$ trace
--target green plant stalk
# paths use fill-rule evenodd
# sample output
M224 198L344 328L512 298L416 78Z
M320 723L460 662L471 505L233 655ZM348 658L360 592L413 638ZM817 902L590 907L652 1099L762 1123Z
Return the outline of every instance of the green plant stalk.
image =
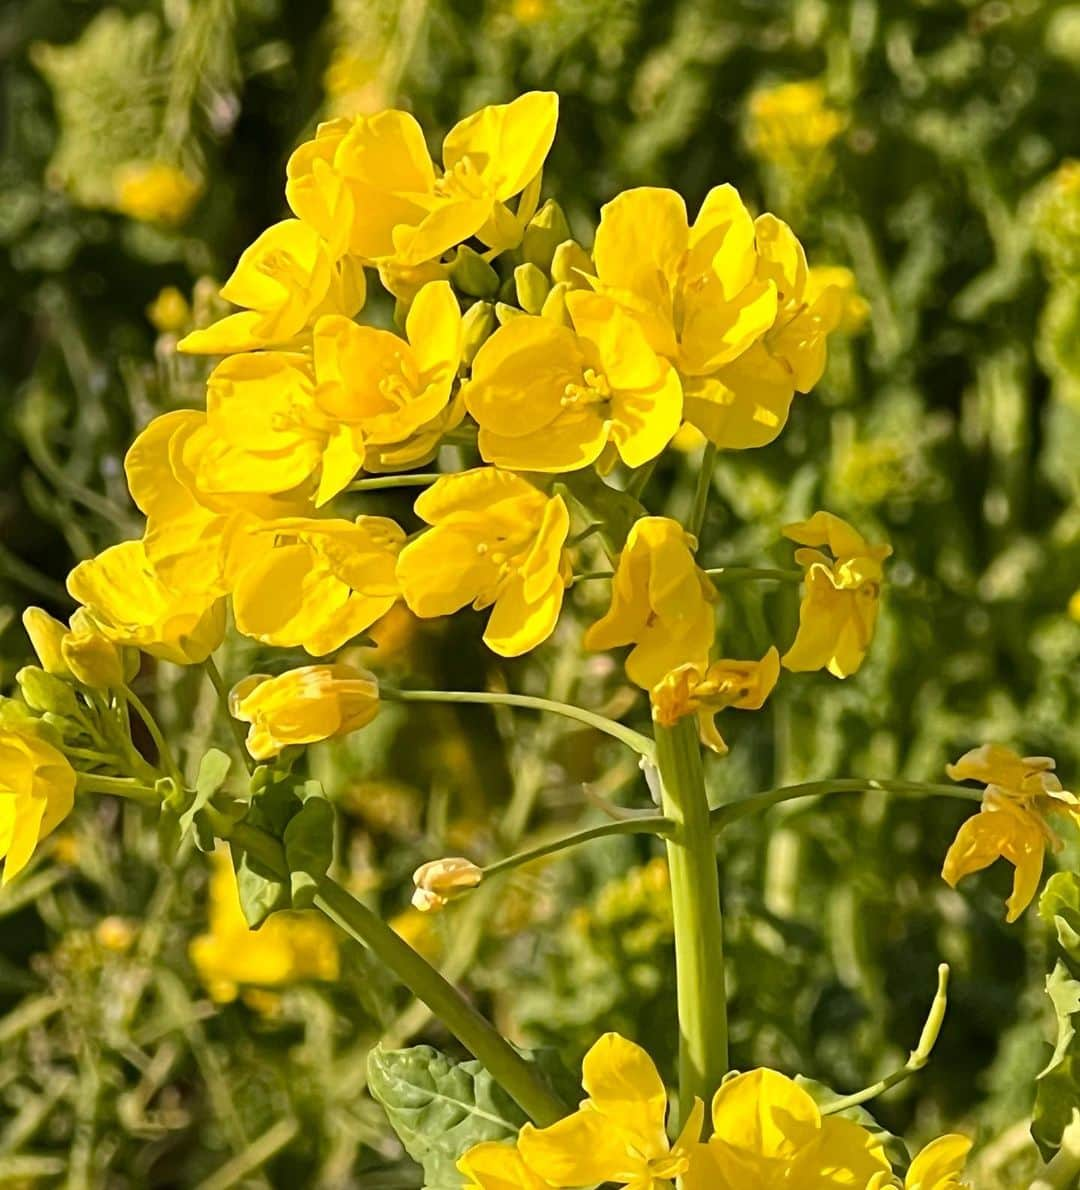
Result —
M554 713L594 728L611 736L628 746L650 761L654 759L654 744L646 736L604 716L570 704L533 696L496 692L480 692L403 690L380 686L380 697L389 701L502 705Z
M728 1068L728 1032L723 947L723 928L717 866L696 721L691 715L669 728L657 724L656 744L661 786L662 810L675 826L667 841L674 923L679 1031L679 1087L680 1121L685 1122L696 1097L709 1104Z
M461 993L380 918L327 875L318 879L315 905L346 932L373 952L417 998L421 1000L539 1127L548 1126L567 1114L568 1108L556 1097L538 1071L507 1042ZM236 824L216 809L210 816L216 833L242 848L284 879L289 874L280 843L269 834L242 822Z
M413 473L415 474L379 476L357 480L351 483L347 490L351 492L355 492L430 486L443 477L442 473Z
M160 806L161 796L155 789L132 779L95 774L79 773L76 787L78 794L104 794L113 795L147 805Z
M710 440L705 448L698 473L693 504L687 529L695 538L699 538L704 521L709 498L712 488L712 480L719 449Z

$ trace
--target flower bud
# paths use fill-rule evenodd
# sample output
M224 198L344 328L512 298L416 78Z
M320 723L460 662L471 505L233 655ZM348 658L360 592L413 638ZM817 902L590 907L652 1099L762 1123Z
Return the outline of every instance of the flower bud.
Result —
M461 893L478 886L483 878L483 871L470 861L462 857L449 857L424 863L414 873L415 891L411 901L414 907L424 913L442 910L449 901Z
M539 314L545 300L551 287L550 281L540 268L531 263L525 263L516 267L514 271L515 290L518 303L525 312L531 314Z
M527 224L522 243L522 255L524 259L546 273L550 272L553 257L559 245L570 238L571 231L561 206L549 198Z
M78 708L74 692L71 686L61 678L34 666L25 666L16 675L16 680L25 701L30 708L39 712L50 712L65 717L76 715Z
M545 299L540 311L541 317L567 327L572 326L566 302L566 295L570 290L570 286L562 281L553 286Z
M494 330L496 322L494 308L489 302L475 302L464 314L462 318L463 344L463 358L465 365L470 367L478 351Z
M120 648L102 634L84 609L78 609L71 618L71 630L61 640L61 653L67 667L77 680L87 687L98 689L110 689L125 685L125 663Z
M97 941L105 949L120 954L124 953L129 950L136 937L136 929L131 921L116 915L111 915L102 919L98 924L95 931Z
M500 325L505 325L514 318L522 316L523 312L515 307L504 302L500 301L495 304L495 315Z
M67 632L65 626L40 608L31 606L25 610L22 617L23 625L42 668L47 673L66 676L69 671L62 655L62 641Z
M553 281L566 283L572 288L582 288L585 284L581 274L592 275L595 270L591 256L576 241L568 239L559 245L553 256L550 272Z
M483 298L493 297L499 288L499 278L492 266L477 253L463 244L458 248L455 259L450 268L450 278L458 290L468 296Z

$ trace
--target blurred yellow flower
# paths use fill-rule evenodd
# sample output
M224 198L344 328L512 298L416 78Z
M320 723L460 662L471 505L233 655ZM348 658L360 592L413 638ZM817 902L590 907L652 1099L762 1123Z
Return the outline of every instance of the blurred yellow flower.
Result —
M778 650L773 646L760 661L727 659L714 662L704 671L694 664L683 665L668 673L651 691L653 719L668 727L690 713L697 713L702 742L716 753L723 754L729 751L715 724L715 716L725 708L757 710L762 707L775 686L779 676L780 660Z
M972 1144L970 1139L958 1134L947 1134L927 1144L913 1159L905 1176L904 1190L964 1190L968 1183L961 1181ZM866 1186L866 1190L886 1190L895 1184L887 1175L877 1173Z
M212 592L179 592L165 585L150 563L143 541L127 541L107 549L94 558L78 564L68 576L67 587L73 598L84 605L103 634L115 643L132 646L161 659L183 665L200 663L222 643L225 627L225 603Z
M388 611L400 594L394 568L406 534L395 522L385 517L361 516L354 521L340 519L286 518L265 526L252 537L260 546L259 556L241 571L233 591L233 607L237 629L246 636L280 647L302 647L315 657L329 654L366 629Z
M442 941L435 923L430 915L410 906L407 909L390 919L388 923L395 933L431 962L436 961L442 951Z
M794 166L812 161L846 129L847 119L844 114L829 107L824 86L817 80L806 80L758 90L750 97L748 138L751 149L759 158L783 166Z
M448 281L436 281L422 287L410 307L406 322L407 341L387 331L359 325L341 316L325 316L316 324L313 340L318 405L333 429L324 453L317 501L320 505L345 488L364 464L368 447L402 446L441 415L447 407L462 355L462 321L457 299Z
M355 315L365 303L366 286L362 267L353 260L334 261L317 232L298 219L288 219L268 227L242 254L234 271L221 290L222 298L245 309L225 317L207 328L192 331L177 344L180 351L201 354L223 354L277 346L288 346L325 314Z
M665 1125L668 1102L667 1091L649 1055L642 1048L614 1033L607 1033L596 1042L583 1059L582 1083L587 1095L577 1112L543 1130L526 1123L518 1136L517 1149L527 1168L555 1187L573 1187L611 1181L638 1190L664 1190L689 1168L692 1149L700 1137L704 1108L698 1100L674 1146L669 1143ZM507 1163L512 1166L512 1150L507 1149Z
M859 669L870 643L878 615L884 560L893 552L888 545L871 546L852 526L830 513L819 511L806 521L785 526L784 536L807 547L828 547L829 555L816 548L796 549L795 559L804 569L804 593L799 612L799 626L795 641L781 661L791 671L810 671L824 668L840 679L851 675Z
M570 517L562 497L549 497L518 476L488 467L442 477L416 500L415 512L432 527L405 546L400 555L397 571L403 597L414 614L427 618L451 614L470 603L478 610L494 606L483 638L487 645L501 656L517 656L539 645L554 631L570 572L564 548Z
M251 675L235 685L229 695L230 714L251 725L247 739L248 752L258 761L277 755L286 746L301 745L343 736L370 723L379 712L378 682L368 671L341 664L300 667L273 677L262 674Z
M230 860L220 851L212 857L212 872L209 889L209 932L195 937L188 946L191 960L213 1000L223 1003L235 1000L242 985L252 984L263 987L277 987L309 979L335 981L339 974L338 940L330 924L315 911L290 911L274 913L258 930L249 930L240 906L236 880Z
M612 583L612 597L609 612L585 631L584 648L594 651L634 645L625 663L629 679L649 691L667 674L684 664L697 665L704 671L715 632L715 588L694 560L695 541L677 522L665 517L644 517L633 525L619 559Z
M953 887L965 876L988 867L998 858L1004 858L1015 867L1013 889L1007 901L1007 922L1016 921L1038 891L1047 845L1056 851L1062 845L1045 817L1052 811L1070 813L1076 821L1078 814L1077 798L1063 788L1054 771L1055 763L1050 757L1022 757L1002 745L990 744L971 750L945 771L955 781L974 780L986 785L980 812L965 821L946 855L941 875Z
M762 1068L743 1073L725 1081L715 1095L712 1106L714 1132L707 1144L695 1146L691 1167L683 1182L684 1190L747 1190L751 1187L849 1187L853 1190L864 1187L876 1174L891 1178L891 1170L880 1141L854 1122L835 1116L823 1116L811 1096L792 1080L775 1071Z
M202 183L192 178L179 168L162 162L142 162L130 164L118 170L115 178L116 190L115 202L117 210L135 219L142 221L178 224L184 221L203 190Z
M1078 589L1071 598L1068 605L1068 614L1075 620L1080 622L1080 589Z
M422 129L409 113L393 110L320 126L315 140L297 148L289 162L286 196L292 209L337 250L344 250L370 263L392 258L405 268L423 264L474 235L496 251L517 245L537 202L534 194L513 213L504 205L538 177L554 137L559 98L551 92L530 92L508 104L485 107L456 124L443 142L443 172L439 175L429 156Z
M146 309L147 318L159 333L173 333L181 330L191 319L191 309L186 299L179 289L173 286L168 286L161 289L153 301Z
M854 335L863 329L870 314L870 302L858 291L857 280L852 270L842 266L817 266L809 268L803 297L811 308L828 289L836 290L834 300L840 309L835 330L843 334Z
M110 915L99 921L95 930L95 936L100 945L105 949L115 953L122 954L129 950L137 935L136 927L130 920L116 915Z
M424 863L416 870L413 877L415 889L412 901L414 908L426 913L442 910L456 895L478 886L483 878L483 871L470 861L462 857L449 857Z
M14 730L0 727L0 857L5 863L0 883L5 885L26 866L41 839L45 838L72 810L77 776L67 758L52 745L28 731Z
M678 429L682 415L682 393L678 375L667 361L655 353L637 322L606 295L578 290L564 297L573 328L539 317L521 316L501 327L481 347L473 363L471 380L463 390L466 406L479 425L478 447L485 460L505 468L551 472L573 470L596 462L610 443L628 466L637 467L659 455Z

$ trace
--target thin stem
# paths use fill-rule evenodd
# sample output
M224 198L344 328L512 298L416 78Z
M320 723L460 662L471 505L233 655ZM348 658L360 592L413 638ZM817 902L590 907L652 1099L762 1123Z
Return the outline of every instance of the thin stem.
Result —
M123 686L120 692L122 696L136 713L143 723L151 737L157 751L160 763L165 769L167 774L175 781L178 788L184 788L184 781L170 747L155 719L143 702L129 687Z
M652 476L659 461L658 457L647 462L635 470L631 476L625 490L629 494L639 499Z
M592 727L613 737L636 751L642 756L651 760L654 755L654 744L649 738L638 732L604 716L570 704L533 696L507 693L481 692L402 690L381 686L379 695L387 701L503 705L554 713Z
M912 1052L904 1066L863 1090L835 1100L821 1107L822 1115L837 1114L875 1098L896 1085L904 1081L926 1066L940 1033L947 1006L947 995L949 968L947 964L943 963L938 966L938 980L937 991L933 1000L917 1046Z
M315 905L357 941L369 948L417 998L421 999L515 1101L539 1126L547 1126L566 1115L567 1108L554 1094L536 1068L523 1059L456 988L366 906L328 876L318 878ZM288 869L280 843L270 835L243 822L237 823L210 807L210 818L216 833L243 849L280 877L287 877Z
M82 794L98 793L114 795L148 805L160 805L161 797L155 789L132 779L93 774L79 773L77 777L77 793Z
M485 879L517 868L545 857L599 838L619 835L652 834L663 836L669 835L674 825L669 818L658 815L644 815L639 817L610 822L580 831L517 853L494 862L483 869Z
M969 787L901 780L883 780L867 778L836 778L790 785L754 795L713 809L710 815L710 824L713 832L718 833L734 822L782 803L806 797L849 792L853 793L877 791L912 796L943 796L972 801L981 801L982 792Z
M750 581L777 581L799 583L804 576L802 570L738 566L725 566L706 569L705 573L713 579L714 585L723 585L727 582Z
M376 476L355 481L350 484L347 490L352 492L424 486L430 486L443 476L439 473L415 473L417 474Z
M698 473L694 499L687 529L695 538L699 538L705 515L709 496L711 492L713 472L719 449L710 441L705 448Z
M727 1015L720 894L715 850L709 827L709 812L696 724L691 716L668 728L658 724L656 743L663 810L675 825L667 846L674 920L679 1028L680 1035L679 1078L680 1120L686 1121L696 1097L709 1104L728 1068Z
M248 752L245 733L241 724L232 714L229 703L229 690L212 656L207 656L203 664L206 672L217 693L221 708L236 742L239 753L249 774L254 772L256 765L255 761Z

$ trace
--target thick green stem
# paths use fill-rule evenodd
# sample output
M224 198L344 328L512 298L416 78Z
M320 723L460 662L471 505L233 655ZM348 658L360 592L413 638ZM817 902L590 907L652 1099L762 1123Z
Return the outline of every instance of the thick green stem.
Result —
M318 880L315 904L352 937L370 949L418 999L422 1001L474 1057L481 1062L495 1080L539 1126L548 1126L568 1113L565 1105L555 1096L540 1073L515 1050L452 984L376 915L327 875ZM248 824L233 822L216 810L210 816L217 833L248 852L271 870L285 877L288 872L281 846L272 836Z
M675 826L667 842L674 920L680 1049L679 1074L680 1118L685 1121L696 1097L709 1103L728 1068L727 1012L719 883L696 721L689 716L670 728L657 725L657 759L661 780L662 809Z
M641 816L598 825L509 856L494 862L483 869L485 879L522 866L545 857L599 838L621 835L649 833L665 837L671 832L673 824L669 819L658 815L646 814Z
M604 716L570 704L533 696L494 692L477 692L402 690L380 686L380 697L389 701L502 705L554 713L592 727L609 735L630 747L648 760L652 760L654 753L653 742L640 733Z
M982 792L971 787L900 780L882 780L866 778L837 778L785 786L732 802L712 810L710 817L711 829L715 834L734 822L790 800L835 793L886 792L906 796L944 796L971 801L981 800Z

